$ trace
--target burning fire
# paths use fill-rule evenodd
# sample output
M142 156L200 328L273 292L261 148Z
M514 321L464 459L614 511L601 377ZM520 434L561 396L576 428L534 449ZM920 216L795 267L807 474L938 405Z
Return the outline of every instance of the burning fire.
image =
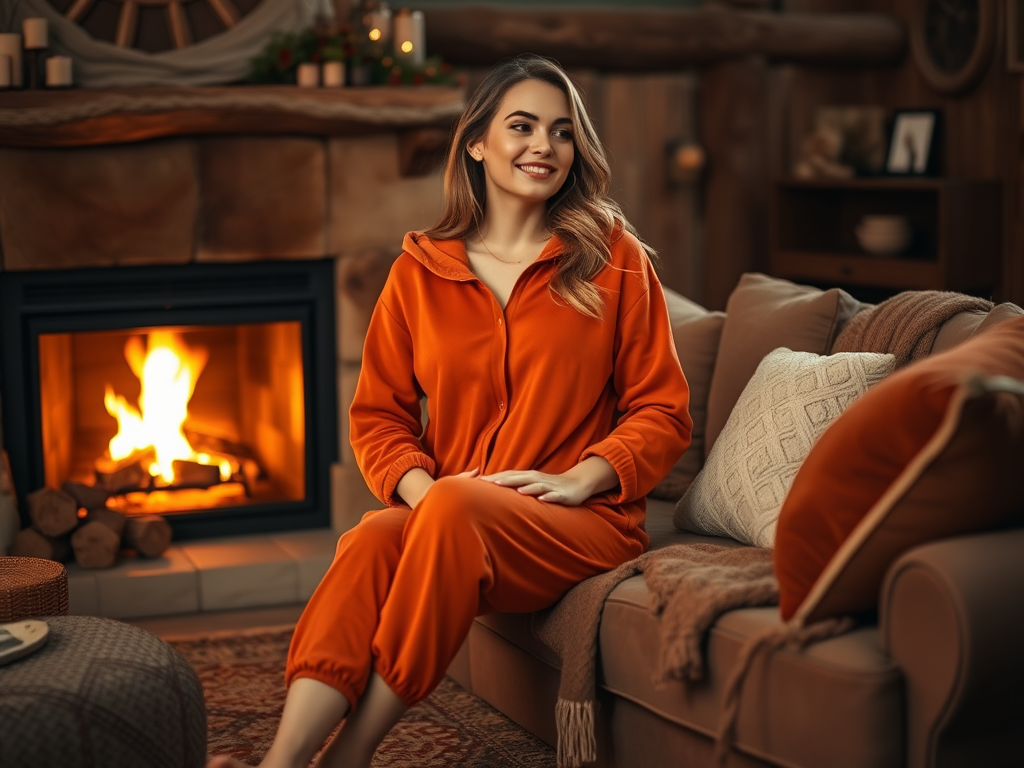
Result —
M150 476L162 478L168 485L176 480L172 462L179 460L208 464L213 463L209 454L196 454L182 430L188 415L188 404L194 391L195 385L208 360L208 351L203 348L190 349L173 331L159 330L149 334L147 347L139 336L130 337L125 346L125 357L132 371L141 383L138 410L129 404L123 395L115 393L111 385L106 386L104 404L108 413L118 420L118 433L109 441L110 458L117 461L130 457L134 452L152 449L155 459L148 468ZM230 475L232 470L228 462L220 462L221 476Z

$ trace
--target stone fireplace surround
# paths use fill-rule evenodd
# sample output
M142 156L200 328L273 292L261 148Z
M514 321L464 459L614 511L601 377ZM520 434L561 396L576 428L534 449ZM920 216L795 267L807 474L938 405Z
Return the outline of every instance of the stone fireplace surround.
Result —
M330 467L330 527L174 543L163 557L152 560L124 558L113 569L92 571L68 564L71 613L131 618L297 603L307 600L333 557L337 536L378 504L363 484L347 441L347 409L357 380L367 316L406 231L428 225L438 215L441 187L435 156L462 105L462 92L452 89L365 89L307 94L288 87L229 89L146 89L139 113L107 91L0 94L0 255L3 271L18 271L333 258L335 265L339 462ZM123 88L116 96L144 93Z

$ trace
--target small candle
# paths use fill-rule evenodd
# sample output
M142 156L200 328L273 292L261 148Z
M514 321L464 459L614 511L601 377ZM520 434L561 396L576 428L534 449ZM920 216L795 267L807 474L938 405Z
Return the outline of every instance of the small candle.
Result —
M23 85L22 64L22 50L21 35L17 33L0 33L0 56L6 56L10 58L10 73L11 87L19 88Z
M320 68L317 64L311 63L303 63L298 66L297 73L297 83L299 87L310 88L315 88L319 86L320 78Z
M345 74L345 67L344 62L338 61L327 61L322 66L322 79L324 87L332 87L337 88L344 86Z
M45 49L48 44L48 33L47 20L44 18L25 18L23 22L24 47L29 50L34 50Z
M12 84L11 71L11 57L7 55L0 55L0 89L5 89L10 88Z
M411 11L402 8L395 17L394 24L395 56L401 60L404 60L416 65L422 65L425 60L425 19L422 11Z
M386 43L391 37L391 10L385 6L369 14L368 35L370 40L374 42Z
M63 56L51 56L46 61L46 85L49 87L67 87L72 85L72 61L69 57Z

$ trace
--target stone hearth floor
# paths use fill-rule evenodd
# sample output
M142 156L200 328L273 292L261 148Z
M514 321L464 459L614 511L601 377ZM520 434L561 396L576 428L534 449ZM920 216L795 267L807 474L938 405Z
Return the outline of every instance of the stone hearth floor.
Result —
M72 563L68 564L70 614L129 619L306 603L332 561L339 534L329 528L302 531L190 541L173 544L162 557L154 559L123 557L111 569L89 570Z

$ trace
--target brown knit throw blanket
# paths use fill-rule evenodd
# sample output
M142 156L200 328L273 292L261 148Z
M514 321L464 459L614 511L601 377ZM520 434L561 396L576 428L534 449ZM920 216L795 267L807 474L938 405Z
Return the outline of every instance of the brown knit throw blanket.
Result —
M699 543L675 545L651 551L608 572L593 577L572 588L554 607L535 615L534 634L559 655L562 663L559 696L556 711L558 731L558 766L574 768L596 760L595 709L598 630L604 602L616 585L642 571L651 594L651 609L661 617L661 650L655 682L700 679L704 672L701 644L704 634L722 613L735 608L778 604L778 590L773 571L771 550L751 547L735 547Z
M990 301L954 292L938 291L905 291L859 312L849 321L837 337L831 352L867 352L890 353L895 356L897 368L928 355L943 323L962 311L990 311L994 305Z

